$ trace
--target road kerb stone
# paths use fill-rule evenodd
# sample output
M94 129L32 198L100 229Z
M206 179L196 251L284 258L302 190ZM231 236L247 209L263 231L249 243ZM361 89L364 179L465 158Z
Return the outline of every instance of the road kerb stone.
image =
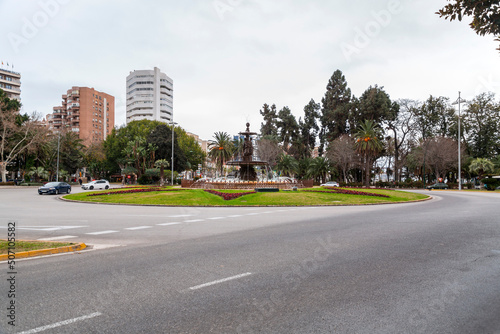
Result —
M66 246L55 248L37 250L15 253L15 259L18 259L32 257L50 255L71 252L80 251L88 247L84 243L80 243L75 245L70 246ZM2 254L0 257L0 261L4 261L8 260L8 254Z

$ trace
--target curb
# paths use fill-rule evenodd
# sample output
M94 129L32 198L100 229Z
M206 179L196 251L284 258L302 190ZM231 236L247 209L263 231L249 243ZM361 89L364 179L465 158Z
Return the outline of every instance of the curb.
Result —
M81 243L71 246L65 246L57 248L45 249L37 250L15 253L14 258L11 258L10 260L15 260L23 258L33 257L63 253L79 251L88 247L85 243ZM0 257L0 261L5 261L10 259L9 258L8 254L2 254Z

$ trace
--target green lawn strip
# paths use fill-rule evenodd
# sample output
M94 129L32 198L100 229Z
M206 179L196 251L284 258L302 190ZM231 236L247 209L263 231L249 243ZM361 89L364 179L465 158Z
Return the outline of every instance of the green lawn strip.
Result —
M163 192L152 192L95 196L88 197L86 193L73 194L64 196L65 199L90 202L136 204L162 205L181 206L264 206L269 205L274 206L337 205L370 204L377 203L400 202L423 199L429 196L413 193L388 190L375 190L369 189L369 192L375 192L385 194L391 196L388 198L358 195L350 195L331 193L308 192L296 191L283 191L271 193L255 193L247 195L231 200L224 200L219 196L206 192L201 189L187 189L183 191ZM221 192L247 192L244 190L217 190Z
M27 241L15 240L15 247L14 251L17 253L28 251L55 248L74 245L74 243L64 242L58 242L36 241ZM7 240L0 240L0 255L8 253L9 243ZM12 242L11 247L12 249Z

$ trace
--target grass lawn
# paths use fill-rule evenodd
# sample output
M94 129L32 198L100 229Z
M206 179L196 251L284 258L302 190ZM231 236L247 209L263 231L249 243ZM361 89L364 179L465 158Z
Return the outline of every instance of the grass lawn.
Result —
M427 198L427 195L391 190L369 189L351 189L356 191L374 193L388 195L389 198L360 195L353 195L299 191L286 191L263 193L254 193L230 200L224 200L219 196L212 194L200 189L181 189L177 191L132 193L96 196L86 196L91 193L106 193L120 191L120 189L111 191L89 192L68 195L64 196L64 199L91 202L108 203L141 204L175 206L304 206L327 205L349 205L383 203L413 201ZM217 190L223 192L240 193L249 192L248 190ZM312 188L308 190L326 190L328 189Z
M74 243L64 242L57 242L35 241L26 241L16 240L15 243L15 250L14 248L15 253L20 253L20 252L37 250L53 248L74 245ZM8 248L9 248L7 240L0 240L0 255L8 253Z

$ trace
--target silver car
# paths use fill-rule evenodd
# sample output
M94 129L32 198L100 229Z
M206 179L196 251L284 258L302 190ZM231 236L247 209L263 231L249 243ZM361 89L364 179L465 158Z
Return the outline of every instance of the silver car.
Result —
M106 180L96 180L88 183L82 184L81 188L85 190L104 189L109 189L110 187L110 185L108 181Z

